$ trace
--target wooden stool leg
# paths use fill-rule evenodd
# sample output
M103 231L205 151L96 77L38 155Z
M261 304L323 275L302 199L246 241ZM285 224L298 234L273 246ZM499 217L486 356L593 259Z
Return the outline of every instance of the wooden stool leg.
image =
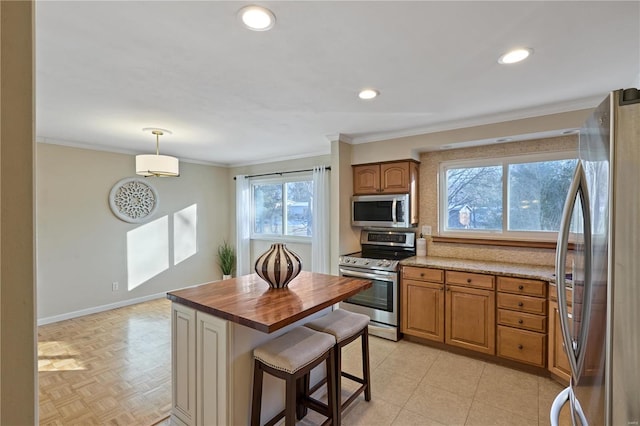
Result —
M370 372L369 351L368 330L366 326L361 337L362 341L362 353L363 361L362 359L363 367L363 378L366 384L364 392L366 401L371 401L371 383Z
M342 348L338 343L334 348L335 356L334 354L335 362L335 374L336 398L337 406L340 413L342 410L342 402L341 379L342 374L341 355Z
M335 355L335 353L340 353L341 349L336 344L330 351L329 356L326 361L327 375L327 400L328 409L332 422L331 422L333 426L340 426L341 422L341 412L340 389L337 385L337 380L340 376L340 369L337 368L336 361L340 357Z
M285 426L295 426L296 420L296 410L297 406L296 401L297 389L296 380L292 374L286 378L286 387L285 410Z
M260 362L255 359L254 368L253 391L252 397L251 420L251 426L260 426L261 406L262 387L263 379L263 372L260 366Z
M308 409L305 403L307 397L309 397L310 377L310 372L301 377L296 381L297 391L297 406L296 411L297 419L300 420L304 418L308 414Z

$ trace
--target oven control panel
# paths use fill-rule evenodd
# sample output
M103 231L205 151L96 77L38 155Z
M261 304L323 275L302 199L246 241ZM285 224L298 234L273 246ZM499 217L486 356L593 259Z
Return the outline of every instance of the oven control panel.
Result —
M398 271L399 261L395 260L377 259L364 258L360 257L346 256L341 256L339 259L339 265L344 266L349 266L362 268L375 269L389 271Z

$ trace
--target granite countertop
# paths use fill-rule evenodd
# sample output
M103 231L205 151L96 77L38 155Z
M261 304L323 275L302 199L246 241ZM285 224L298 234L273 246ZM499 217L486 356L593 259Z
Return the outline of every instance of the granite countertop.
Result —
M410 266L436 268L459 271L477 273L491 274L529 279L543 280L551 283L555 283L555 270L554 266L547 266L520 264L503 262L498 262L471 260L451 258L427 256L415 256L403 260L399 263L403 266Z

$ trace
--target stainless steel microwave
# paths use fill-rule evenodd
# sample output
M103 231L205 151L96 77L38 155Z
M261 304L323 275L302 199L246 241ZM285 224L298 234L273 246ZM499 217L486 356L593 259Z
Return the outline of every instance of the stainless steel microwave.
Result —
M410 221L410 198L409 194L391 194L389 195L365 195L352 197L352 213L351 222L352 226L408 228L414 225Z

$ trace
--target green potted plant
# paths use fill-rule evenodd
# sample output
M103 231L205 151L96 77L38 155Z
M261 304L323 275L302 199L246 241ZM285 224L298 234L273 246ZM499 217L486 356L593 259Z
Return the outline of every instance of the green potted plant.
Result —
M236 260L234 248L225 241L218 248L218 263L220 267L221 271L223 275L223 279L227 279L231 278L233 270L235 266L235 260Z

